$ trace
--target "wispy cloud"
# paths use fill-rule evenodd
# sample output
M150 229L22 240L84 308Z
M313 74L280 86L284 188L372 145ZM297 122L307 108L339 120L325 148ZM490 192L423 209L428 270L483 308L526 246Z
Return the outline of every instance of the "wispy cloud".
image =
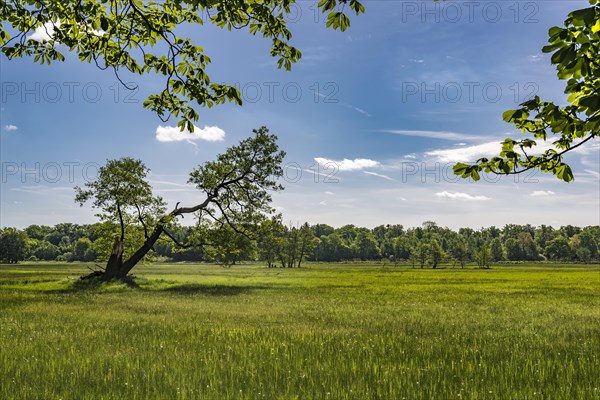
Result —
M368 117L372 117L372 114L371 114L363 109L349 104L345 104L345 102L343 105L360 113Z
M494 141L472 146L458 148L440 149L431 151L424 153L428 156L433 157L436 161L443 162L472 162L479 158L492 155L493 154L498 154L501 150L501 145L499 141Z
M412 130L379 130L378 132L407 136L422 137L438 139L447 140L474 141L481 140L487 137L483 136L445 131Z
M202 140L212 142L219 141L223 141L226 133L220 128L216 126L206 126L202 129L194 126L194 132L185 131L183 132L177 127L163 126L159 125L156 129L156 139L160 142L165 142L186 141L193 144L193 141Z
M498 140L471 146L445 149L441 149L425 152L426 157L427 156L433 157L435 161L451 163L452 162L473 162L478 159L484 157L490 158L500 153L502 146L501 141ZM537 155L553 147L551 143L539 141L537 145L528 152L529 155ZM516 149L514 150L517 152L520 150Z
M173 192L196 192L194 185L189 184L185 184L168 181L158 180L150 180L150 182L153 186L156 192L162 193Z
M302 49L302 65L308 65L313 66L325 61L329 60L332 56L333 52L332 48L328 46L318 46L314 47L310 47Z
M388 180L393 181L394 179L386 175L381 174L373 172L367 171L363 171L363 173L369 175L378 177L384 179Z
M411 58L407 60L410 61L410 62L420 64L425 63L425 60L421 59L417 59Z
M435 193L435 196L442 198L446 198L455 200L474 201L483 201L490 200L490 198L482 195L471 195L466 193L458 192L453 192L444 191Z
M592 155L597 156L600 151L600 140L597 138L590 142L586 143L585 146L582 146L572 150L571 152L574 154L588 155ZM573 145L579 144L578 143L582 140L577 140L579 141L574 141Z
M539 197L550 196L555 194L555 192L548 190L547 191L543 190L536 190L538 191L534 191L529 195L535 197Z
M376 167L380 165L378 161L367 159L359 159L349 160L351 159L336 160L328 159L320 157L313 158L318 164L322 166L331 168L332 166L339 171L354 171L361 170L367 168Z
M178 183L174 182L158 180L150 180L149 182L153 185L163 185L170 186L183 187L190 188L188 187L193 187L193 185L187 184Z
M368 117L372 117L372 114L365 110L361 108L351 104L343 102L338 102L337 100L329 99L330 100L334 100L331 102L337 103L342 106L346 107L355 111ZM315 92L316 95L322 98L327 99L328 99L330 95L327 95L323 93Z
M529 61L532 62L538 62L542 60L543 58L543 56L541 55L529 55L528 58Z
M23 185L25 186L15 187L9 190L16 192L21 192L39 195L46 195L50 193L63 192L68 192L73 193L73 187L63 186L58 186L36 185Z
M3 126L4 131L9 131L7 132L14 131L15 131L19 128L15 125L9 124Z

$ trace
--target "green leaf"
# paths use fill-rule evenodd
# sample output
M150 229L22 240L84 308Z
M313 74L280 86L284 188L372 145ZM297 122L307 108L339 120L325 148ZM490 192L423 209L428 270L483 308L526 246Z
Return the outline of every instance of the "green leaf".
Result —
M588 116L592 114L600 109L600 94L596 94L580 98L581 99L577 102L580 106L588 108L589 112Z
M109 26L109 22L107 18L103 16L100 19L100 26L103 31L108 31Z
M506 122L511 122L514 120L513 119L521 117L520 116L521 110L506 110L502 115L503 120Z
M582 9L571 12L570 16L571 15L573 19L574 24L582 26L585 25L590 25L595 19L596 12L595 7L590 7L588 8Z
M453 171L455 175L463 175L468 167L470 167L466 164L462 163L458 163L453 166Z
M567 64L575 60L576 54L575 45L571 45L561 49L554 53L550 61L554 64Z
M557 43L549 45L542 47L542 52L545 53L549 53L554 51L562 47L563 47L564 44L562 42L558 42L560 43Z
M554 171L556 175L559 179L561 179L566 182L571 182L573 179L573 174L571 169L568 165L564 164L563 164L558 167Z
M563 28L556 26L550 28L548 34L551 42L563 32L564 30Z
M358 15L365 12L365 8L361 3L356 0L351 0L350 4L350 8L354 10L356 13L356 15Z
M323 13L327 11L332 10L334 9L336 4L335 0L322 0L318 3L318 7L321 8Z

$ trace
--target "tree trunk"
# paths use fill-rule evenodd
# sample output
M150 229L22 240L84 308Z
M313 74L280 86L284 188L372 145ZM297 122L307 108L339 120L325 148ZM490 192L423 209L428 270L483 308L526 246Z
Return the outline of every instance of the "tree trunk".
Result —
M130 257L125 261L123 261L123 254L124 246L122 241L116 237L113 248L104 272L96 271L80 278L83 279L89 279L97 277L107 280L115 278L120 279L125 278L129 273L143 258L152 248L163 232L165 226L161 225L158 225L140 248Z
M122 278L126 277L133 267L138 264L148 252L152 249L154 245L160 237L164 230L164 226L159 224L154 230L141 247L128 259L123 263L119 271L119 275L116 277Z
M112 251L108 261L106 267L104 274L104 278L110 279L118 276L123 263L122 258L124 248L123 247L123 242L119 238L115 238Z
M163 223L159 223L144 243L133 255L123 262L123 241L120 239L115 239L112 252L104 272L96 271L88 275L81 277L81 279L88 279L100 276L104 279L109 279L116 278L121 279L126 277L129 273L143 258L153 247L164 231L165 227ZM209 194L204 202L192 207L175 208L168 216L175 217L185 214L193 213L206 207L217 196L216 192Z

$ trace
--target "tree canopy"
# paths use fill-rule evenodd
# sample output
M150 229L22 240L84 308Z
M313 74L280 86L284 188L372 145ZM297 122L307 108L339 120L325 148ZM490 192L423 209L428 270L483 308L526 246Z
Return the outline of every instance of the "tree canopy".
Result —
M565 154L598 137L600 130L600 6L597 0L590 0L591 7L574 11L570 13L564 23L564 27L552 27L549 31L549 44L541 50L546 53L552 53L551 62L556 65L558 79L567 80L565 92L568 96L568 105L562 106L549 101L542 101L539 96L521 104L521 108L504 112L503 119L522 131L533 136L521 140L505 139L500 155L490 159L482 158L472 165L458 163L454 168L455 174L479 180L481 172L500 174L516 174L536 168L544 172L552 172L558 179L568 182L574 179L571 167L564 160ZM552 146L541 152L535 148L539 145L540 139L544 142L552 140Z
M81 61L95 64L98 68L113 70L118 79L123 70L140 75L153 73L164 77L164 89L159 93L150 95L144 103L145 107L155 112L164 122L172 115L179 118L178 127L192 131L199 116L192 104L209 107L226 102L243 103L236 86L213 82L205 70L212 60L192 38L179 36L178 31L185 25L203 25L206 21L223 29L245 29L252 35L259 35L271 40L270 54L277 59L278 67L288 69L302 57L301 52L291 44L292 33L285 21L295 0L183 0L165 1L119 0L110 1L92 0L73 2L56 2L25 0L4 1L0 7L0 48L8 58L32 56L34 61L43 64L65 60L64 50L75 53ZM346 5L358 15L366 10L358 0L320 0L318 8L327 15L326 26L344 31L350 25ZM47 37L42 40L30 40L30 34L37 29L44 29Z
M209 107L226 102L243 103L236 86L213 82L206 71L211 59L192 38L179 36L180 28L187 25L203 25L206 21L220 28L247 30L250 35L260 35L272 41L270 54L277 59L278 67L288 69L302 57L301 52L291 44L292 33L285 21L295 0L266 0L258 2L246 0L177 0L165 2L135 0L68 2L54 2L27 0L4 1L0 7L0 48L8 59L26 56L41 64L65 60L65 51L76 54L81 61L93 63L99 68L112 70L119 79L122 71L138 74L155 74L164 77L164 89L146 99L143 106L153 111L164 121L175 115L180 129L194 131L193 122L200 118L194 105ZM600 6L597 0L589 0L592 6L569 13L563 27L552 27L549 31L549 44L541 50L552 54L551 62L556 65L558 78L566 81L567 106L561 105L536 97L521 104L520 108L504 112L503 119L530 136L520 140L506 138L499 156L478 159L474 164L457 163L453 171L464 178L480 179L480 173L515 174L534 169L552 173L567 183L573 179L572 168L564 161L567 153L597 138L600 127ZM343 31L349 27L351 21L345 13L349 10L357 15L366 12L359 0L320 0L317 7L327 15L326 26ZM37 29L45 29L45 39L32 39L30 33ZM541 142L551 142L551 146L540 146Z
M582 228L569 225L557 229L547 225L537 226L508 224L502 228L490 227L475 230L468 228L452 229L437 226L429 231L421 227L405 228L401 225L381 225L371 229L348 225L337 228L322 224L285 227L278 215L261 222L259 229L252 229L252 240L225 225L222 230L211 224L184 226L174 222L167 227L168 234L181 244L190 244L211 241L203 246L179 246L166 235L154 243L154 257L166 261L214 262L224 266L229 266L240 262L261 260L269 267L300 267L304 261L333 262L353 260L380 261L383 265L408 261L418 267L450 262L454 267L464 268L466 264L487 261L487 265L498 262L527 262L543 260L558 262L597 262L600 258L600 227L596 225ZM8 250L20 249L18 260L106 261L111 253L113 237L119 235L118 225L105 222L100 222L90 225L60 224L52 227L32 225L22 231L12 228L0 229L0 261L9 262ZM142 246L144 239L142 229L138 228L131 237L126 231L127 242L136 242L138 235L141 239L137 246ZM60 246L51 243L57 237L61 237ZM489 253L481 253L483 247L489 247ZM6 246L9 242L21 244L17 246Z
M0 262L17 263L23 259L27 251L27 234L14 228L5 228L0 230Z

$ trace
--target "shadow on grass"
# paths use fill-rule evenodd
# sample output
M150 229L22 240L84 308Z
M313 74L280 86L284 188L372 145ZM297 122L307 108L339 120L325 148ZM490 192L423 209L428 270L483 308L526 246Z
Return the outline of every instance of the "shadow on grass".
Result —
M45 292L66 293L89 293L116 292L124 290L126 291L130 290L143 292L170 293L177 295L197 295L220 296L233 296L251 292L257 290L269 289L269 286L251 285L245 286L200 284L184 283L179 284L174 281L169 281L161 280L155 281L133 276L122 279L106 280L98 279L76 280L71 283L68 288Z
M106 280L96 278L83 280L79 279L73 280L69 287L61 290L55 291L64 293L83 292L89 291L92 292L110 288L119 289L119 288L126 289L142 289L134 276L120 279Z
M185 295L194 295L198 294L202 295L219 296L233 296L251 292L255 290L267 289L267 286L243 286L221 285L186 284L182 284L158 290L161 291Z

